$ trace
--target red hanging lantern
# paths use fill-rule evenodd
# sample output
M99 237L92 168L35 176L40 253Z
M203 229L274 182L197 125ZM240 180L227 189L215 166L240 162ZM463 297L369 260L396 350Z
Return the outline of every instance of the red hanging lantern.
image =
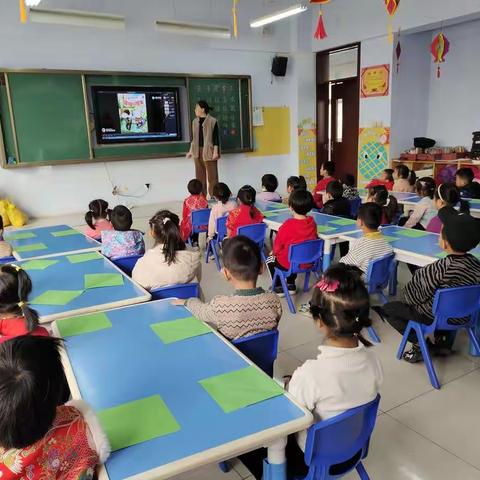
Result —
M323 40L324 39L328 36L325 27L323 19L323 12L321 8L320 8L319 12L319 16L316 30L314 34L314 38L319 40ZM322 5L326 4L330 2L330 0L310 0L310 4Z
M431 45L431 52L434 58L434 61L437 65L437 78L440 78L441 74L441 69L440 64L445 62L445 58L449 51L450 47L450 43L447 38L443 33L439 33L434 39Z
M397 10L399 6L400 0L384 0L385 5L388 16L389 15L390 19L388 25L388 39L390 43L393 43L393 29L392 25L391 20L396 13Z

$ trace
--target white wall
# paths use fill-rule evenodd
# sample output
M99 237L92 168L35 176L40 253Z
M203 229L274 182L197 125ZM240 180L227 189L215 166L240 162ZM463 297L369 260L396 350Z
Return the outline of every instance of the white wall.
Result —
M172 1L142 0L142 8L130 0L44 0L43 6L79 8L127 15L127 27L125 31L115 31L34 24L21 25L18 20L18 2L2 2L0 9L0 68L44 68L199 73L247 74L252 76L254 105L265 106L288 105L292 112L292 125L296 125L296 97L295 60L291 59L288 77L271 82L270 65L274 52L289 52L293 38L296 41L297 30L292 31L290 22L277 25L270 36L263 37L260 31L251 32L247 22L250 17L265 14L267 8L276 9L288 4L288 0L277 0L267 7L254 0L244 0L239 4L240 38L230 41L186 38L162 35L153 28L154 19L161 18L229 25L231 4L222 0L178 0ZM46 216L85 210L89 200L99 197L115 202L111 194L112 188L106 172L106 167L114 184L127 186L131 193L140 191L144 183L152 183L151 192L141 199L129 200L136 204L159 203L183 198L186 193L186 183L194 174L193 163L182 158L129 161L104 164L45 167L22 169L0 170L0 193L13 197L29 214ZM268 172L276 173L283 185L288 176L297 172L296 129L292 128L292 154L267 158L249 158L244 155L226 155L219 164L220 176L234 190L246 183L259 185L261 174Z

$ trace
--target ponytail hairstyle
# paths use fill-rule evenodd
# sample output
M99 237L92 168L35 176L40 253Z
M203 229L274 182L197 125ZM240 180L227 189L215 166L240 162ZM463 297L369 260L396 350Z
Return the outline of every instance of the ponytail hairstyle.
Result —
M292 189L292 190L303 189L303 190L307 190L307 184L304 176L292 176L287 179L287 187L293 188Z
M372 323L369 317L370 298L362 278L362 271L357 267L339 263L330 267L324 274L314 290L311 302L310 311L315 321L321 321L329 330L329 336L336 338L351 338L355 337L364 345L368 347L373 345L361 335L362 329L370 327Z
M38 313L28 306L28 297L32 290L32 282L27 272L17 265L11 264L0 265L0 314L12 314L24 317L26 329L31 333L38 325Z
M388 191L385 186L381 185L373 186L369 190L368 196L371 201L379 205L382 209L382 211L388 223L392 223L395 218L397 214L398 208L398 201L394 196L390 195Z
M232 193L229 187L225 183L219 182L213 187L213 196L219 201L223 204L225 204L230 200Z
M459 191L454 183L445 183L439 185L434 194L434 199L437 201L441 201L445 206L456 207L458 204L460 207L460 213L469 214L470 212L470 204L466 201L461 198Z
M250 217L253 219L255 216L255 211L256 191L252 186L248 185L244 185L238 192L237 198L242 204L250 207Z
M175 214L167 210L163 210L158 212L148 221L155 241L155 245L162 244L163 246L163 253L168 266L176 262L176 252L187 249L181 236L179 228L179 217Z
M85 215L85 220L87 224L91 229L95 230L94 220L103 219L109 219L111 211L108 207L108 202L102 199L97 199L90 202L89 207L89 211Z
M436 184L434 179L430 177L422 177L416 182L415 187L417 194L423 197L427 197L433 199L436 188Z

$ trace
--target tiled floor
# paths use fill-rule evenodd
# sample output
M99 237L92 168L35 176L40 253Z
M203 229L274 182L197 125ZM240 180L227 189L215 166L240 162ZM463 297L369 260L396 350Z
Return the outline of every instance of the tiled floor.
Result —
M385 378L379 415L369 454L365 464L372 480L449 480L453 478L460 480L480 480L480 443L478 439L480 428L480 359L468 356L468 341L464 335L459 335L453 356L443 359L435 359L435 364L442 387L441 391L435 391L430 384L423 364L412 365L396 360L395 355L401 337L388 326L374 318L376 328L383 342L374 347L383 364ZM291 315L284 300L284 313L280 326L280 352L275 367L275 375L280 377L290 373L306 359L314 357L322 338L310 319L301 315ZM253 479L243 465L237 462L228 474L222 474L215 464L175 478L179 480L204 480ZM227 293L232 291L216 270L214 264L205 265L202 284L207 300L216 294ZM148 219L156 210L155 206L134 208L135 227L143 231L148 231ZM82 225L82 215L73 215L60 218L52 218L34 222L38 224L68 223L72 225ZM410 277L407 269L401 267L400 280L403 284ZM308 294L301 294L295 299L298 305L308 299ZM268 277L265 273L260 280L261 286L269 287ZM164 206L180 212L180 204ZM359 478L354 474L350 474L348 480Z

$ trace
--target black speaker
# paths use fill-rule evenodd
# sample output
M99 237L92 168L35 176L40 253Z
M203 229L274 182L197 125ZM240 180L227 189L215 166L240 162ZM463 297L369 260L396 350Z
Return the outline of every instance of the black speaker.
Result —
M283 77L285 77L287 68L288 61L288 57L278 56L277 56L273 58L272 65L271 73L276 76Z

